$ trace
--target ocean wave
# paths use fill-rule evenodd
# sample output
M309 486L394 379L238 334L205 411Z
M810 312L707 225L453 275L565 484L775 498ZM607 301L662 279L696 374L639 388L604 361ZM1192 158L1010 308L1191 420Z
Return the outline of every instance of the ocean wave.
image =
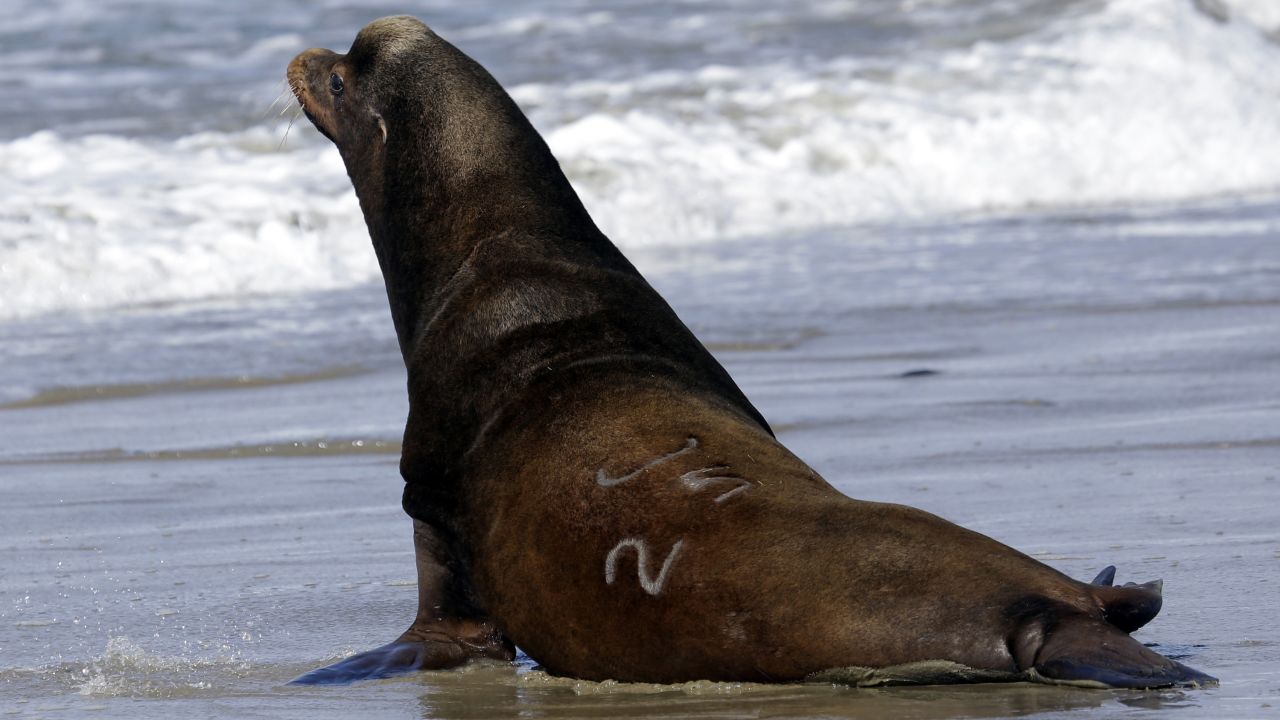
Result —
M1273 35L1280 35L1280 4L1270 0L1196 0L1198 6L1204 11L1220 17L1224 22L1234 18L1248 22Z
M229 134L207 133L167 142L98 135L70 139L46 131L0 145L0 309L0 317L232 295L300 291L351 285L377 277L378 270L354 195L336 152L318 143L295 143L293 148L280 150L283 127Z
M1258 70L1280 62L1280 47L1249 21L1213 18L1188 1L1117 0L1096 14L1072 15L1027 36L1005 43L982 42L962 50L926 53L894 68L864 60L843 59L813 66L781 65L759 68L709 68L683 75L662 72L627 83L585 82L566 87L522 86L513 91L550 130L548 140L602 226L624 245L716 239L845 223L974 212L1167 201L1280 188L1280 169L1270 159L1280 148L1280 127L1273 119L1280 78ZM591 108L579 117L557 122L566 107Z
M1280 127L1273 114L1280 78L1261 70L1280 64L1280 47L1268 33L1269 4L1252 0L1216 0L1227 12L1206 12L1205 1L1113 0L1094 12L1070 12L1031 32L956 48L922 48L907 61L863 56L654 71L634 77L516 85L511 91L541 129L596 221L621 247L696 243L805 231L826 226L1042 208L1163 202L1280 188ZM235 133L204 133L175 140L39 133L0 144L0 317L223 296L306 291L366 283L378 278L378 266L338 154L309 128L296 127L282 148L283 127L275 124ZM283 36L264 41L270 50L293 39Z

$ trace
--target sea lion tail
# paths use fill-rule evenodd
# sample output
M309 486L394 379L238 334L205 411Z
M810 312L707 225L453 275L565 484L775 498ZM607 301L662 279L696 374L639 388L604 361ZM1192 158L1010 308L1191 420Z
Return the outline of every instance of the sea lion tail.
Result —
M1169 687L1200 687L1217 685L1217 679L1157 653L1142 644L1116 625L1082 613L1073 613L1052 618L1042 618L1024 626L1015 642L1021 666L1027 668L1035 678L1052 683L1142 689Z

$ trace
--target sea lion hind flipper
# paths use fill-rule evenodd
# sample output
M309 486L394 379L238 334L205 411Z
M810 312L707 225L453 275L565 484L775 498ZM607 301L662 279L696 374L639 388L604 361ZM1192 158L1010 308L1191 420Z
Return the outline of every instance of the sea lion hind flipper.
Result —
M1160 579L1142 584L1129 583L1123 586L1095 587L1093 591L1103 609L1107 622L1126 633L1131 633L1147 624L1158 614L1162 606L1162 592L1163 584Z
M1116 566L1110 565L1100 571L1096 577L1091 582L1092 585L1109 587L1113 585L1116 572Z
M1037 679L1056 684L1072 684L1118 688L1145 689L1169 687L1200 687L1217 685L1217 679L1156 653L1118 628L1093 617L1080 615L1066 618L1043 631L1043 643L1035 654L1032 670Z

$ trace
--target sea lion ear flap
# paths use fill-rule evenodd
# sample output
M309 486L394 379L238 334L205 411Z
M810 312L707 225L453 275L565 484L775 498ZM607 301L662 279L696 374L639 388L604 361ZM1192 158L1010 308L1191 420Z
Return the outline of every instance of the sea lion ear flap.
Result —
M1037 626L1036 633L1042 641L1028 670L1038 678L1052 683L1142 689L1181 686L1199 687L1217 685L1216 679L1165 657L1149 649L1117 627L1085 614L1073 614L1050 624Z
M377 113L373 113L377 121L381 134L382 141L384 145L387 143L388 132L386 123L382 116Z

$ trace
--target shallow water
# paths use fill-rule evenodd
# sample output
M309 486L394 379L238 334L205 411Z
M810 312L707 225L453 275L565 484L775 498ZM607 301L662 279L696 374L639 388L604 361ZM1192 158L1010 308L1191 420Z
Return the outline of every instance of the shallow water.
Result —
M1280 705L1280 633L1275 624L1280 562L1280 183L1275 97L1280 16L1268 0L1226 2L1227 21L1178 0L1015 2L859 0L780 6L776 3L419 3L391 8L374 3L188 4L16 0L15 20L0 27L0 56L21 77L0 111L0 713L20 717L657 717L1271 717ZM917 505L1017 547L1078 578L1115 563L1120 582L1165 579L1165 610L1138 638L1223 680L1219 689L1139 693L1025 685L859 689L831 686L623 685L550 678L529 659L328 689L285 686L297 674L391 639L411 620L415 604L409 523L399 509L398 447L405 416L404 375L371 248L337 155L311 130L265 115L289 56L313 43L343 49L365 20L409 9L492 68L541 128L595 217L721 360L791 448L850 496Z
M1274 391L1280 296L1269 228L1280 222L1280 204L1257 201L1171 211L1089 216L1035 216L889 228L851 227L739 246L634 252L636 261L721 358L791 448L851 496L917 505L1014 545L1079 578L1115 563L1122 581L1165 578L1166 608L1139 638L1222 679L1222 688L1190 692L1132 693L1018 685L870 690L819 686L762 687L704 683L667 687L583 683L547 677L529 660L336 688L292 688L283 684L305 670L390 639L411 617L415 601L408 522L398 509L397 445L406 407L390 322L376 322L381 290L375 286L311 297L285 309L270 301L138 308L104 317L52 318L4 325L9 407L0 411L0 554L0 642L5 703L22 716L77 717L90 710L135 717L242 715L337 717L359 711L388 716L1008 717L1034 713L1181 717L1265 716L1280 694L1280 634L1274 626L1274 586L1280 579L1280 399ZM146 362L115 362L108 337L155 350ZM886 241L849 254L844 234L880 234ZM366 327L358 358L343 330ZM130 391L112 392L110 367ZM59 393L30 380L60 378Z

